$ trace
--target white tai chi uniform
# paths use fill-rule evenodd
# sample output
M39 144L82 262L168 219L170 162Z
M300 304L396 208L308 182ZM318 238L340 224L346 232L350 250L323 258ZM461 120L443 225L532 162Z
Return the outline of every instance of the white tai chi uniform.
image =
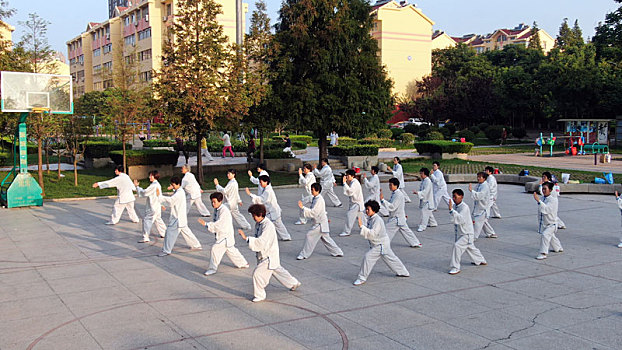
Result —
M252 194L250 195L254 204L261 204L265 205L267 213L266 217L268 217L273 224L280 239L290 241L291 237L283 223L281 217L282 212L277 200L275 193L271 185L267 185L260 196Z
M538 203L539 207L538 209L539 227L538 231L541 235L540 253L546 255L549 251L549 246L556 252L564 250L563 249L560 242L555 233L557 232L557 224L558 198L551 195L542 198Z
M167 254L171 254L174 245L178 237L179 233L181 233L186 242L191 248L196 249L201 248L201 244L188 226L187 220L186 199L186 195L183 189L181 187L176 190L172 196L168 197L164 196L160 196L161 203L170 205L170 215L165 237L162 251Z
M474 225L474 236L476 240L483 232L488 237L495 235L495 231L489 223L488 220L488 210L490 207L489 203L491 198L490 195L490 191L487 182L478 183L475 188L471 193L474 201L473 215Z
M260 300L266 299L265 287L269 284L270 278L274 275L278 281L286 287L291 288L301 283L284 268L280 265L279 247L275 227L271 220L265 218L260 222L256 224L254 237L250 236L247 240L250 249L256 252L257 262L257 266L253 273L254 297Z
M388 210L385 207L380 199L380 181L378 175L374 174L375 175L371 175L369 181L366 176L363 181L363 185L369 192L365 200L365 201L374 200L378 202L381 205L379 213L384 216L388 216L389 214Z
M389 200L383 199L382 204L389 210L389 218L387 222L386 229L387 234L390 240L392 240L398 231L399 231L404 238L411 247L420 247L421 244L417 237L407 225L407 219L405 213L405 201L402 193L398 188L394 191L392 191L391 196Z
M433 188L435 208L437 208L441 200L442 198L447 205L451 199L448 193L447 189L447 185L445 180L444 175L440 169L433 171L430 175L430 179L433 184Z
M209 211L203 202L201 196L201 188L195 177L191 172L187 172L182 179L181 188L186 192L187 196L186 214L188 214L192 205L195 204L198 210L202 216L210 216Z
M225 252L235 266L239 268L248 266L248 262L246 260L235 246L234 227L233 229L232 217L228 207L223 204L219 208L214 210L213 221L206 223L207 231L215 234L215 242L211 250L209 270L217 270Z
M330 136L330 146L334 146L338 144L338 139L339 137L337 133L331 133Z
M323 195L319 194L316 196L312 196L310 206L302 208L304 216L313 220L314 224L312 228L307 233L304 245L299 255L301 258L309 258L313 252L319 240L321 239L324 245L332 256L343 256L343 252L336 244L330 236L329 224L325 207L325 203Z
M342 233L344 235L350 235L353 227L359 215L365 222L364 209L365 211L362 190L362 188L358 180L355 177L348 185L347 181L343 184L344 190L344 194L349 198L348 209L346 214L346 218L344 230Z
M555 197L558 198L558 202L559 204L560 190L560 186L556 183L555 182L553 190L550 195ZM566 229L566 225L558 215L558 221L557 223L558 229ZM539 188L539 193L542 193L542 186L540 183Z
M308 172L307 174L299 174L299 185L303 186L303 188L301 200L305 203L309 203L312 197L311 190L311 184L316 183L316 179L312 172ZM307 220L301 208L299 219L300 223L306 224Z
M124 173L120 173L116 177L106 181L98 182L99 189L116 187L117 189L118 196L113 205L113 208L111 216L111 221L114 225L118 223L124 210L127 210L130 220L135 223L139 223L139 218L136 213L134 207L135 198L133 192L136 188L129 176Z
M455 204L449 214L455 230L455 241L450 264L452 268L459 270L461 266L460 262L463 254L466 251L473 263L479 265L486 262L486 261L479 249L474 246L474 229L470 211L470 208L463 201L459 204Z
M145 190L138 186L136 187L139 197L147 197L146 211L143 220L143 240L149 241L149 236L152 227L154 223L157 231L161 237L165 237L166 226L161 217L161 205L159 197L162 193L161 186L157 180L154 180Z
M406 191L406 187L404 179L403 170L402 165L398 163L393 166L392 171L393 176L399 180L399 189L403 192L406 203L410 203L412 201L411 200Z
M417 231L424 231L428 227L434 227L438 226L437 222L434 217L433 212L435 209L435 205L433 191L433 185L431 181L429 176L421 181L420 188L417 194L420 201L419 207L421 210L421 220L419 225Z
M500 212L496 202L498 193L498 187L496 179L491 173L487 178L486 181L489 187L490 193L490 202L489 204L490 208L488 213L489 217L497 218L501 218Z
M343 205L335 193L334 188L336 181L332 170L329 165L324 165L320 170L314 168L313 173L317 178L320 178L320 183L322 187L322 194L328 197L329 200L337 207Z
M404 265L391 249L390 239L386 232L385 225L381 217L377 213L368 219L367 224L361 228L360 234L369 241L370 249L365 255L363 261L358 277L359 280L366 281L373 267L378 259L382 258L391 270L399 276L409 276L409 273Z
M264 188L260 186L259 181L259 177L265 175L265 176L269 176L268 172L264 170L262 170L258 175L257 179L256 177L250 176L250 182L256 185L257 185L257 195L260 196L261 196L264 190Z
M239 204L242 203L239 194L239 189L237 181L234 177L233 179L229 180L227 184L224 188L219 185L215 186L217 191L223 193L231 215L239 227L241 227L243 230L247 230L251 229L251 226L243 215L239 212Z

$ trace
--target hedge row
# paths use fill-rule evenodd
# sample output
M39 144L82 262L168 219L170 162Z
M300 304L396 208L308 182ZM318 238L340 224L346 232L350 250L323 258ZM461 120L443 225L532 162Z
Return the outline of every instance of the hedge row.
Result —
M328 154L332 156L377 156L379 147L376 145L355 145L351 146L336 146L328 148Z
M300 141L305 143L306 144L310 144L312 141L312 136L304 135L290 135L290 139L292 142L296 141ZM284 135L280 136L276 135L277 136L272 136L271 139L275 141L283 141L281 140L285 137Z
M434 140L430 141L415 142L414 146L419 154L428 153L444 153L448 154L453 153L469 153L472 147L473 147L473 143L468 142L464 143L438 140Z
M165 150L128 150L126 153L126 166L141 165L176 165L178 160L178 152ZM123 151L116 150L109 153L111 159L118 165L123 165Z
M388 138L373 138L369 137L371 138L365 138L358 141L359 145L376 145L383 148L387 148L394 147L394 142L392 139Z
M87 158L104 158L109 157L109 152L116 150L122 150L123 146L121 142L113 141L87 141L86 144L84 155ZM131 150L132 146L131 144L126 144L126 150Z
M174 140L154 139L150 139L148 140L144 140L143 142L143 146L146 147L173 147L175 146L175 142Z
M264 149L264 159L279 159L294 158L290 152L283 152L282 149ZM255 151L255 157L259 157L259 151Z
M339 137L338 141L338 145L341 146L348 146L357 145L358 140L350 137Z

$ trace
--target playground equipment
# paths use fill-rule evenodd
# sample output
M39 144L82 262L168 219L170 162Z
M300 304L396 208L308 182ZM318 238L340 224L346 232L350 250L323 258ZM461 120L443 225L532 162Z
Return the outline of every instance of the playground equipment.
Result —
M0 102L1 112L20 113L18 124L13 145L13 167L5 177L0 184L0 203L9 208L29 206L41 206L43 202L41 187L28 171L27 144L27 119L30 114L73 114L72 80L71 76L2 71L0 75L1 82L0 87L1 98Z
M550 147L550 155L552 158L553 154L553 149L556 139L557 138L553 136L553 133L550 134L550 138L548 140L544 141L543 135L544 134L540 133L540 138L541 142L539 143L540 147L540 154L543 155L543 148L544 144L548 144Z

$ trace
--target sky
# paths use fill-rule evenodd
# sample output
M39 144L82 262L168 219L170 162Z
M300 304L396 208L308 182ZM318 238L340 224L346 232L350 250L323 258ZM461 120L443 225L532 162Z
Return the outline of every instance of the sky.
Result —
M594 29L605 17L606 13L614 11L618 4L612 0L528 0L516 1L466 0L425 0L409 1L415 3L423 12L427 16L435 22L434 30L442 30L452 36L460 36L471 33L486 34L500 28L512 28L521 23L531 25L534 21L552 36L556 37L560 25L564 18L568 18L571 26L577 19L586 39L594 35ZM7 22L16 27L13 40L18 41L23 31L17 21L28 20L28 14L35 12L51 23L48 28L48 40L52 48L65 54L67 53L66 42L84 31L88 22L99 22L108 19L108 0L8 0L9 6L17 11ZM266 0L272 24L277 21L281 0ZM248 19L255 8L254 1L242 0L249 4Z

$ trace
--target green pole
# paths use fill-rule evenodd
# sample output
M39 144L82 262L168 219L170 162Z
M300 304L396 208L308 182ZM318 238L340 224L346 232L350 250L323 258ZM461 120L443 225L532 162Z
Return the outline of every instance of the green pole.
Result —
M544 134L540 133L540 156L544 155L543 154L543 146L544 142L543 135Z
M555 141L554 141L553 137L553 133L551 133L550 136L549 145L550 143L550 155L552 158L553 154L553 146Z

